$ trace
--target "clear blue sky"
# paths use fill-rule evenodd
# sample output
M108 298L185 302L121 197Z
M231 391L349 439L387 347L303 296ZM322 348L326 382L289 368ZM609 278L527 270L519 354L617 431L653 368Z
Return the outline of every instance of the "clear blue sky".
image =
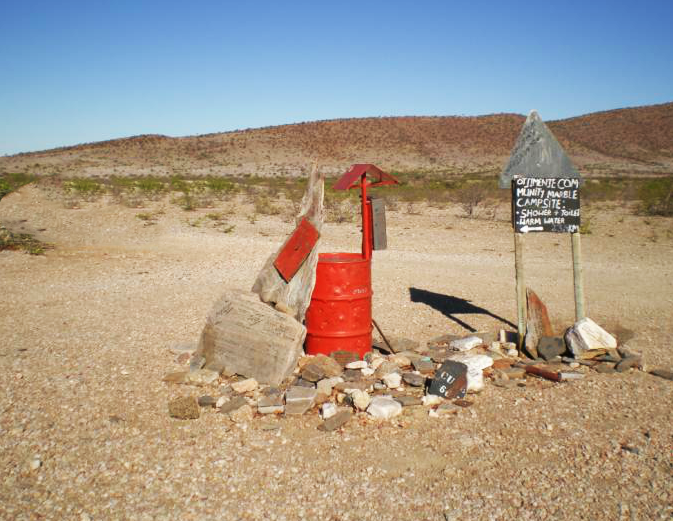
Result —
M526 113L535 108L546 121L602 110L673 101L673 0L649 1L463 1L277 1L67 1L0 0L0 155L147 133L181 136L322 119L403 115L476 115L500 112Z

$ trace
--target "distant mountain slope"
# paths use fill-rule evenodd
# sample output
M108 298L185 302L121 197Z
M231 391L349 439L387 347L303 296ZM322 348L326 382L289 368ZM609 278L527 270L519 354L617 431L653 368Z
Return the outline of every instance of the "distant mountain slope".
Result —
M0 158L0 172L58 173L69 176L152 175L300 175L306 172L315 157L325 171L337 174L354 162L373 162L390 171L430 173L448 175L464 173L495 174L503 167L524 121L524 115L496 114L476 117L393 117L329 120L180 138L155 135L145 135ZM547 123L583 173L608 175L622 173L667 174L673 173L673 103L613 110Z

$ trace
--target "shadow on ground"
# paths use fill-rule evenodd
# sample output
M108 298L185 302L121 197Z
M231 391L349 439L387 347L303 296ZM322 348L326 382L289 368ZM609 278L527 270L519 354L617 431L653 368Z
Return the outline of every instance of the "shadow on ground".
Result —
M411 301L425 304L444 314L448 318L467 330L471 332L476 332L477 330L464 321L454 315L467 314L479 314L489 316L516 329L516 325L504 318L499 316L484 308L474 305L468 300L453 296L441 294L413 287L409 288Z

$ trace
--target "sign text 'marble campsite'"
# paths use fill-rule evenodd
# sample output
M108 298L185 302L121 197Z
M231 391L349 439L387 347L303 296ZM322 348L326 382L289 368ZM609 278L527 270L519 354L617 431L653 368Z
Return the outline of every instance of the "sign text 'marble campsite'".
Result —
M550 178L518 177L513 180L512 192L513 219L515 231L524 233L537 231L543 232L575 233L579 231L580 221L579 178Z

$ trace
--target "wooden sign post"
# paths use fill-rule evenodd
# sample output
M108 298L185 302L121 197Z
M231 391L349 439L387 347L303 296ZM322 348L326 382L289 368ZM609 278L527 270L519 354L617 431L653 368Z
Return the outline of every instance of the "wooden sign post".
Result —
M581 260L580 227L580 203L579 192L581 178L562 148L535 111L531 111L518 138L507 166L500 177L500 187L512 189L512 223L514 228L518 345L519 352L524 346L527 319L526 292L523 256L523 238L526 233L537 232L571 233L576 321L585 317L585 308Z

